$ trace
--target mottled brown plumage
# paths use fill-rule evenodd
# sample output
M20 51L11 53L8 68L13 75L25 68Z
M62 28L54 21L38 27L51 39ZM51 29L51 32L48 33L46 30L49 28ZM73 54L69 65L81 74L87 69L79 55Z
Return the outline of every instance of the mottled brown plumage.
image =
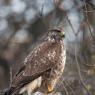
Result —
M51 92L53 89L57 81L63 72L63 71L65 64L65 59L66 57L65 52L66 52L63 41L64 36L63 33L62 35L63 31L57 29L53 29L49 31L47 36L43 42L35 47L31 53L26 57L23 63L24 64L23 66L18 72L13 79L12 86L8 92L7 91L5 95L18 95L18 91L24 86L40 76L42 76L42 81L41 86L39 90L45 93Z

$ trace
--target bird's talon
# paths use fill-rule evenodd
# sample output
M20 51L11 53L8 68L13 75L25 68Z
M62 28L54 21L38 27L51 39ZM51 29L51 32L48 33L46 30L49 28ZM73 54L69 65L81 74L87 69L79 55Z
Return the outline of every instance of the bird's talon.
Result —
M47 88L48 88L48 93L50 93L54 90L53 89L49 84Z

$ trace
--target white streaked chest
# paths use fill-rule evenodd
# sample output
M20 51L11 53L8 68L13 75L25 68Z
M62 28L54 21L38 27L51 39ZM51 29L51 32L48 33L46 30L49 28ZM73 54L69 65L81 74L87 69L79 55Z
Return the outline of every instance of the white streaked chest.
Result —
M65 65L66 61L66 49L62 44L61 49L61 56L60 57L61 63Z

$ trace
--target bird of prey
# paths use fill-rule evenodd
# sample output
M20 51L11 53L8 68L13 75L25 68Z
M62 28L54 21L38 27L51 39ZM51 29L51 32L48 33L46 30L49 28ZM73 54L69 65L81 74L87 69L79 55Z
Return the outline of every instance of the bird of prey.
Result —
M32 81L36 79L41 76L42 77L42 81L41 85L39 89L41 92L46 93L46 94L51 92L53 91L56 84L58 80L62 74L64 69L66 57L66 50L64 46L64 40L63 42L65 35L63 30L59 28L53 28L48 31L47 35L42 42L35 47L32 51L25 59L23 63L23 65L18 72L17 72L12 81L12 84L9 90L5 92L5 94L3 95L19 95L19 92L18 91L23 87Z

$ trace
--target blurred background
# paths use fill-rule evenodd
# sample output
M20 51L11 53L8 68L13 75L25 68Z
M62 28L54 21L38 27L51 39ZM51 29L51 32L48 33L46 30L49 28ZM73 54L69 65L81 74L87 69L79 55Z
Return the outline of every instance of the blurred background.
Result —
M60 26L64 29L66 37L65 38L65 43L67 51L67 59L66 63L65 70L57 85L56 84L56 89L61 92L62 95L95 95L95 0L0 0L0 91L1 91L9 87L11 82L12 78L17 70L21 67L22 63L22 62L27 55L32 49L32 47L40 41L46 33L50 27L56 26Z

